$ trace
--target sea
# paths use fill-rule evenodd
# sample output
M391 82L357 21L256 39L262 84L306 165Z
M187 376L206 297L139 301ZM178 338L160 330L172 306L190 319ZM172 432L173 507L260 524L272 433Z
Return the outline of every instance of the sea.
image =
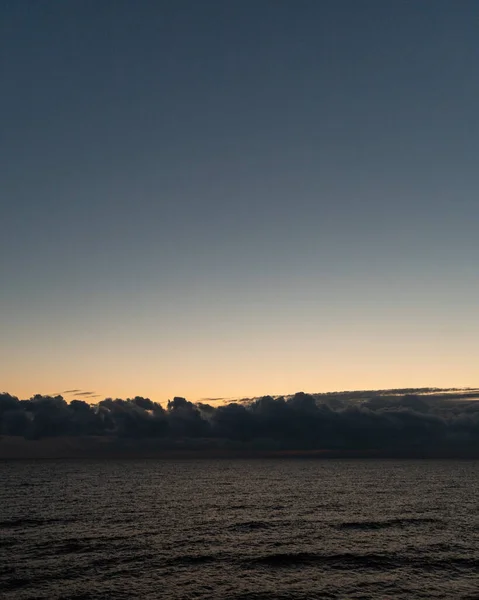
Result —
M44 599L222 599L304 600L309 599L479 599L479 461L300 459L221 459L71 460L5 461L0 463L0 599L5 600Z

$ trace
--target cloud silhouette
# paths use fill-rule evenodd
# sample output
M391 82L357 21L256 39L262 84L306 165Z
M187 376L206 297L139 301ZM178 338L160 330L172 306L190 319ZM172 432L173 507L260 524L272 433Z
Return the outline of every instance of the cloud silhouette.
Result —
M73 389L65 390L62 392L54 394L52 394L52 396L67 395L73 395L77 397L89 397L93 398L100 397L100 395L93 391L87 391L80 389L76 388L78 389Z
M236 398L230 397L206 397L200 399L200 402L212 402L231 401L237 400Z
M472 400L478 393L437 390L419 394L390 392L347 392L313 395L300 392L288 397L266 396L242 402L231 402L216 406L204 402L192 403L179 396L169 401L166 408L148 398L140 397L121 399L106 398L95 404L77 398L68 403L61 395L51 396L36 395L24 401L6 393L0 394L0 434L31 439L60 436L108 436L112 438L161 441L162 447L232 447L242 449L360 451L386 453L396 451L424 454L450 449L452 453L479 453L479 402ZM88 398L94 392L82 392Z

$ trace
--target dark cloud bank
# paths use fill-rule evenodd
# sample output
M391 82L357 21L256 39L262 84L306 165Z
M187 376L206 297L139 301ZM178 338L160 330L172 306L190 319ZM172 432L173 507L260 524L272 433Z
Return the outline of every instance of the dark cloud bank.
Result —
M388 392L355 392L312 395L300 392L290 397L264 397L215 406L203 402L193 403L176 396L165 408L147 398L117 399L107 398L93 405L77 398L68 402L61 396L35 396L25 401L5 393L0 395L0 447L11 449L0 456L21 455L21 447L51 448L47 454L74 455L109 455L156 456L173 452L183 452L195 455L253 454L336 456L479 457L479 402L473 400L475 393L457 394L443 390L392 390Z

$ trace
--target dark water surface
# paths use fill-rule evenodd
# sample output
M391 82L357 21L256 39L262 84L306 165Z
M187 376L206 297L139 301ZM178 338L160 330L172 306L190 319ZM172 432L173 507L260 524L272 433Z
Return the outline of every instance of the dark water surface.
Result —
M473 461L295 460L216 460L72 461L0 462L0 598L7 600L32 598L121 599L131 598L200 599L397 599L434 598L457 599L479 599L479 462Z

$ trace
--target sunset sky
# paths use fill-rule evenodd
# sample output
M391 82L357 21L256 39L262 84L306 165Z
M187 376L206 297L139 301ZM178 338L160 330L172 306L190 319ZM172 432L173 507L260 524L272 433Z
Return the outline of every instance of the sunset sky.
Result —
M463 0L215 0L45 0L3 1L0 5L1 122L0 131L0 389L21 397L77 389L115 398L142 395L162 402L175 395L195 399L355 389L479 385L479 2Z

